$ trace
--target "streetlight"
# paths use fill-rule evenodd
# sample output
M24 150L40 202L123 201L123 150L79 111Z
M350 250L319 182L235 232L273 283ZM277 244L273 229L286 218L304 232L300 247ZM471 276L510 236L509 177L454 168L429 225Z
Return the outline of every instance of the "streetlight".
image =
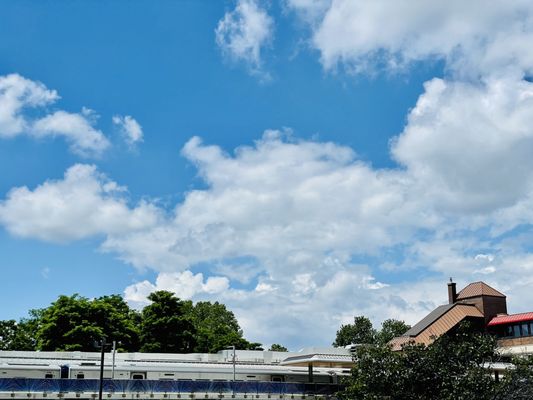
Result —
M99 395L98 400L102 400L103 384L104 364L104 357L105 351L106 339L107 338L103 337L101 343L101 357L100 370L99 391Z
M233 369L233 381L235 385L236 375L236 357L235 350L236 352L235 345L232 346L232 351L233 355L232 357Z
M236 372L236 356L235 351L236 353L236 349L235 345L231 345L233 346L226 348L232 350L232 355L233 373L233 382L232 389L233 387L232 393L233 391L233 398L235 395L235 390Z

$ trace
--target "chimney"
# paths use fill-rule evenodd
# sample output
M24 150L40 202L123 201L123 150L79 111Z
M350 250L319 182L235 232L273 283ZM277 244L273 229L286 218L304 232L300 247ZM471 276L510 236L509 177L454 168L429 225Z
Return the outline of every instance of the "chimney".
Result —
M448 292L449 304L452 304L456 302L457 298L456 288L456 284L450 277L450 283L448 283Z

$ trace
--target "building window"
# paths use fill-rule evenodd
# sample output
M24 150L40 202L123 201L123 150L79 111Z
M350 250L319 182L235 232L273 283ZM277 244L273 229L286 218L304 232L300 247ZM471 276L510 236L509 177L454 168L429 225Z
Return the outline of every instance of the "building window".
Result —
M513 325L513 332L512 336L515 337L520 337L521 335L520 329L520 325Z
M523 322L521 327L522 331L522 336L529 336L531 335L530 328L530 324L527 322L524 323Z

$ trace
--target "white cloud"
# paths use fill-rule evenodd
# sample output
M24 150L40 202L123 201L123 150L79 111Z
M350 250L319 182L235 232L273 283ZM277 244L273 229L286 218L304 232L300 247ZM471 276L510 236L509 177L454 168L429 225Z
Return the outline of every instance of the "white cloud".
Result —
M0 221L10 233L17 236L55 242L66 242L100 234L114 234L130 232L154 225L159 217L158 210L150 203L142 202L133 208L129 207L124 196L124 189L97 171L95 166L91 165L76 164L67 170L62 180L49 180L32 190L27 187L18 187L10 190L5 200L0 203Z
M124 116L115 115L112 119L113 123L118 126L125 140L128 145L133 146L138 143L143 141L143 133L141 125L132 117L128 115Z
M59 98L56 91L47 89L42 83L29 80L17 74L11 74L4 76L0 76L0 138L8 138L23 134L38 138L60 136L64 137L69 144L72 151L83 156L98 155L108 148L110 143L103 133L93 127L95 116L91 110L83 109L81 113L71 113L59 110L41 117L29 117L26 112L29 108L47 112L46 107L55 103Z
M0 76L0 137L13 137L23 132L28 129L28 123L26 119L23 115L23 111L29 108L36 108L48 105L56 101L59 97L56 91L48 90L42 83L29 80L17 74L9 74L11 75Z
M148 303L147 297L151 292L162 290L169 291L175 293L179 298L188 300L196 297L201 294L205 294L212 295L221 293L229 289L229 280L225 277L220 277L214 276L208 277L205 281L202 273L195 274L188 270L183 272L165 273L159 274L154 285L146 280L134 284L127 287L124 292L126 300L137 307L142 307Z
M57 111L38 120L32 126L31 132L35 137L56 136L63 136L70 144L70 148L73 152L83 156L88 156L94 154L100 154L111 145L102 132L94 128L91 119L92 112L86 109L81 113L71 113L63 111Z
M397 160L408 168L408 173L414 177L420 188L421 196L432 197L431 204L460 212L483 213L512 206L526 198L533 188L533 156L533 84L522 80L506 79L493 79L481 84L472 84L434 79L425 84L425 91L409 114L407 127L392 145L392 153Z
M376 171L356 160L351 149L330 143L300 142L286 142L270 130L254 147L238 148L235 157L224 154L217 146L203 146L197 137L192 139L184 146L183 154L198 166L201 175L210 186L209 190L196 190L188 193L183 203L176 207L173 219L152 229L121 236L113 235L104 242L104 249L118 253L125 260L138 267L152 267L159 270L184 269L203 261L230 260L235 257L249 257L257 259L261 265L269 264L269 274L283 274L288 266L296 273L319 263L329 251L344 259L359 251L368 252L403 242L408 232L419 227L430 227L435 222L430 215L426 216L408 197L409 180L391 171Z
M237 62L242 62L246 64L252 73L254 73L266 76L262 68L263 64L261 52L271 42L273 35L274 23L272 18L268 14L265 9L261 8L257 0L238 0L236 7L233 11L228 11L219 22L215 31L217 44L225 55Z
M493 1L489 4L481 0L468 1L454 0L443 2L430 2L422 0L376 1L348 0L332 0L321 16L320 22L313 27L313 44L320 51L322 63L327 70L341 64L351 70L365 70L380 64L393 69L411 62L433 58L444 59L457 74L473 76L479 74L486 75L500 69L511 70L520 73L533 71L533 57L528 45L533 40L533 4L526 0L505 1L501 0ZM292 0L288 2L295 11L305 16L310 12L316 12L317 7L324 10L323 2Z

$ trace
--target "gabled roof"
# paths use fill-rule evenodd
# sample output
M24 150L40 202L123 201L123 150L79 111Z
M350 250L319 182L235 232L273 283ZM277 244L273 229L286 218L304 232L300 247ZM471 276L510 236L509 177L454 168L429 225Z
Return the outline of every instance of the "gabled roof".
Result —
M467 318L483 318L483 314L472 304L455 303L438 307L421 321L403 335L393 339L389 343L394 350L401 350L401 346L410 342L428 344L432 343L435 339L449 331L459 324L462 321Z
M425 317L406 332L401 336L407 336L414 337L418 335L430 325L439 318L452 308L456 304L447 304L438 307L431 312Z
M517 314L509 315L502 315L494 317L488 324L488 326L492 326L504 324L517 323L527 321L533 321L533 312L528 312L526 313Z
M457 300L465 299L475 297L481 296L506 297L505 295L483 282L476 282L468 285L457 294Z

